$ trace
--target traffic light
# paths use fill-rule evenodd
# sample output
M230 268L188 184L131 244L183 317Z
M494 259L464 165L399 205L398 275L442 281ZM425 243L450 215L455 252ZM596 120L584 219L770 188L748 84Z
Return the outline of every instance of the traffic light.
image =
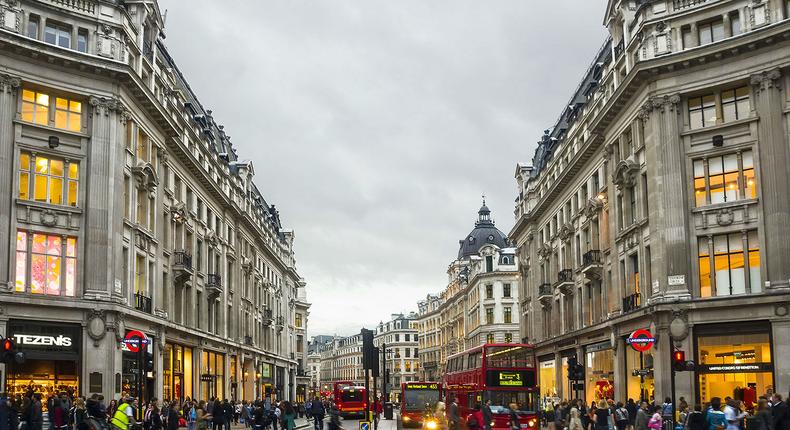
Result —
M153 355L151 352L146 351L145 353L144 362L144 368L145 372L150 372L154 370L154 366Z
M685 351L675 350L672 357L672 369L677 372L684 371L691 371L695 370L695 363L692 361L686 361Z
M577 358L574 354L573 356L568 357L567 364L567 376L569 380L575 380L576 376L576 368L578 364L578 362Z
M25 359L24 353L17 351L16 343L10 338L4 338L0 337L1 342L0 345L0 362L8 364L13 363L21 364L24 363Z
M362 345L363 359L363 369L373 369L376 365L378 361L378 357L375 352L374 343L373 341L374 335L372 330L362 328L361 332L363 347Z
M584 381L585 377L585 369L584 365L578 364L575 367L575 371L574 380L579 381Z

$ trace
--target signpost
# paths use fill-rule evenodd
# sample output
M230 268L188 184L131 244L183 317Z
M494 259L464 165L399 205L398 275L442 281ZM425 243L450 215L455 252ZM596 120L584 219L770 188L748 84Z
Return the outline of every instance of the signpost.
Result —
M359 430L371 430L370 427L370 421L359 421Z
M138 400L141 406L146 401L143 396L143 391L145 386L144 382L146 373L146 357L147 347L151 341L145 334L138 330L129 330L123 339L123 343L129 351L136 354L137 367L136 372L136 387ZM142 407L136 409L138 415L137 420L142 423L144 411Z
M653 336L648 330L644 329L636 329L625 341L635 350L639 352L645 352L649 350L655 344L656 340Z

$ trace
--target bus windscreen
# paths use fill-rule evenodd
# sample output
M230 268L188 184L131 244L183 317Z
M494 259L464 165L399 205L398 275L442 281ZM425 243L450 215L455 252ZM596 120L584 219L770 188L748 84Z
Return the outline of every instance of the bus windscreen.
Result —
M427 409L433 410L437 402L440 401L440 391L437 389L406 389L403 395L403 404L405 409L411 411L421 411Z

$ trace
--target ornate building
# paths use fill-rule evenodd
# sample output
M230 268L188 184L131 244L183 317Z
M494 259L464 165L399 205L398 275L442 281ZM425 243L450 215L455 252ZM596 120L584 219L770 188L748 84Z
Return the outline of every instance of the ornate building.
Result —
M583 398L588 402L601 397L660 399L672 395L671 353L684 350L687 359L696 363L695 370L675 373L675 394L702 403L714 396L760 395L772 390L784 393L790 385L790 348L790 284L790 228L788 112L788 68L790 64L790 2L783 0L608 1L604 20L610 34L555 125L540 140L531 165L517 165L516 223L510 234L517 246L520 263L522 335L537 346L542 396L572 398L567 379L567 359L574 354L585 367ZM640 344L629 345L638 329L647 331Z
M156 0L99 1L1 0L0 7L0 183L0 227L5 239L0 246L0 333L15 340L28 357L24 364L3 366L3 390L13 393L32 387L46 394L58 390L116 398L123 392L136 393L137 378L142 378L146 395L164 399L221 397L252 399L266 395L295 399L298 386L307 387L302 376L308 307L304 282L296 271L293 232L282 227L279 213L253 183L254 163L239 157L224 129L200 103L163 43L163 20ZM135 339L147 338L154 365L151 372L138 372Z
M459 253L448 269L448 286L437 296L428 296L426 300L418 303L419 358L424 368L420 374L422 380L435 380L442 377L444 362L448 356L472 347L486 343L505 343L518 342L519 327L518 306L518 262L513 248L505 234L496 228L484 201L474 228L464 239L459 241Z
M406 382L416 381L420 365L418 357L418 333L415 313L409 315L393 314L388 322L380 322L375 333L374 344L378 348L386 347L386 354L384 361L386 372L385 378L389 387L387 391L389 395L389 401L399 402L401 393L401 383ZM380 356L379 361L383 361Z

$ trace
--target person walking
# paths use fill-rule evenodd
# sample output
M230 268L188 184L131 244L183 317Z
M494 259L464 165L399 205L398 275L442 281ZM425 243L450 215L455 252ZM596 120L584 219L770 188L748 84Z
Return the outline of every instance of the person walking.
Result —
M82 430L84 426L86 415L86 408L84 398L79 397L74 400L73 405L70 411L69 420L72 424L73 430Z
M491 430L491 424L493 421L493 414L491 408L491 402L488 398L484 403L482 407L483 426L485 430ZM585 429L580 429L583 430Z
M568 425L568 430L584 430L582 422L580 418L580 413L578 407L573 407L570 411L570 417Z
M637 409L636 411L634 423L634 430L647 430L647 426L649 421L647 414L647 403L643 401Z
M310 414L314 420L314 426L315 430L323 430L323 422L326 412L323 404L320 399L321 398L316 397L312 403L310 410Z
M750 425L750 429L757 430L773 430L773 421L770 408L767 400L768 399L760 398L757 403L754 419Z
M713 397L709 408L706 412L706 423L709 430L722 430L726 429L727 425L727 421L724 413L721 409L721 399L718 397Z
M231 430L231 424L234 418L235 410L234 406L226 399L223 402L224 424L224 430Z
M178 407L177 403L174 403L167 408L166 417L166 430L178 430L179 426L180 416L178 412Z
M61 399L58 397L54 397L52 400L52 408L48 410L48 414L50 421L50 426L55 430L66 430L67 426L67 413L63 408Z
M290 402L284 402L282 414L283 430L294 430L295 426L295 421L297 414Z
M689 412L686 418L685 426L685 430L706 430L706 427L701 405L696 404L693 411Z
M622 402L618 402L615 411L614 415L615 419L615 425L618 430L626 430L629 424L629 415L628 411L625 406Z
M608 404L605 399L601 399L595 411L595 415L593 417L594 426L594 430L609 430L609 419L610 413Z
M729 399L726 404L724 408L724 412L727 423L727 430L741 430L741 421L745 418L747 414L740 411L738 401L734 399Z
M517 412L518 407L516 403L511 403L508 405L509 413L509 426L511 430L520 430L520 421Z
M447 410L447 414L448 428L450 430L459 430L460 416L459 418L457 398L453 398L452 401Z
M626 401L625 407L628 413L628 427L627 425L628 430L634 430L635 421L636 417L637 410L639 407L631 397Z
M655 407L652 416L648 422L648 428L651 430L662 430L663 423L662 412L664 408Z

